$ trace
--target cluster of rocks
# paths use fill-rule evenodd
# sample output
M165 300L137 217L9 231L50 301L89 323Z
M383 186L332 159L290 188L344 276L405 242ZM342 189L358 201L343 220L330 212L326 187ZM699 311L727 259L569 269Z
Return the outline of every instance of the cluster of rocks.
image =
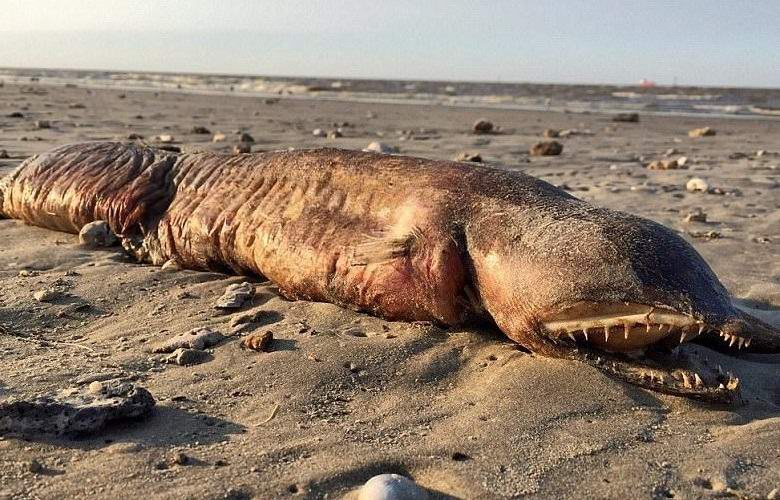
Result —
M163 358L165 362L178 365L185 366L197 364L207 361L211 358L210 354L204 350L223 341L225 337L219 332L209 327L199 327L184 333L179 334L157 344L152 349L152 353L165 353L170 355Z
M655 160L648 163L646 167L650 170L662 170L685 169L687 168L688 158L684 156L674 159L671 158Z

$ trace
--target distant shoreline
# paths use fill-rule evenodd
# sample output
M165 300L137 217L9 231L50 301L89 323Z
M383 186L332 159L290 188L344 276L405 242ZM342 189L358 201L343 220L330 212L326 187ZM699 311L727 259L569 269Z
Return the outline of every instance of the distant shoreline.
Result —
M85 88L211 95L231 95L267 99L280 98L387 104L432 105L471 108L606 114L633 112L649 115L678 116L707 116L727 118L780 119L780 89L695 87L650 87L606 85L470 82L302 78L117 71L2 68L0 72L0 80L10 84L38 84L58 86L74 85Z

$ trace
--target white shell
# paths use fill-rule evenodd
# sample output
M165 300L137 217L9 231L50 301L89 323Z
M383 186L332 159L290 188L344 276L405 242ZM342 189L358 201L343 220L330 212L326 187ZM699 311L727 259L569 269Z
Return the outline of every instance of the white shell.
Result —
M369 479L360 490L357 500L425 500L429 498L428 491L406 477L396 474L380 474Z

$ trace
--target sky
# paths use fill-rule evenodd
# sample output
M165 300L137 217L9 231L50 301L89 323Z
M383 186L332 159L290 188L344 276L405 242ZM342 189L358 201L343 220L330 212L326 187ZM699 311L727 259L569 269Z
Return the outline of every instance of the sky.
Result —
M780 0L682 0L676 1L590 0L506 0L334 0L328 1L266 0L0 0L0 67L28 67L248 74L257 75L488 81L633 84L645 77L662 84L780 87Z

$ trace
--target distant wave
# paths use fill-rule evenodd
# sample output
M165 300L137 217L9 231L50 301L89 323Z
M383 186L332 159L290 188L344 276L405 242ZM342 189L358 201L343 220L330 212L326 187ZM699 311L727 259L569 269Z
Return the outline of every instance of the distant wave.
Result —
M705 88L693 87L659 87L647 88L606 85L574 85L552 84L377 80L365 80L218 75L46 69L0 69L0 80L12 83L27 84L33 82L51 85L74 85L92 88L219 94L251 95L261 97L313 98L331 100L347 100L371 102L402 102L410 104L434 104L452 106L604 113L639 111L643 113L773 117L780 106L780 89Z

